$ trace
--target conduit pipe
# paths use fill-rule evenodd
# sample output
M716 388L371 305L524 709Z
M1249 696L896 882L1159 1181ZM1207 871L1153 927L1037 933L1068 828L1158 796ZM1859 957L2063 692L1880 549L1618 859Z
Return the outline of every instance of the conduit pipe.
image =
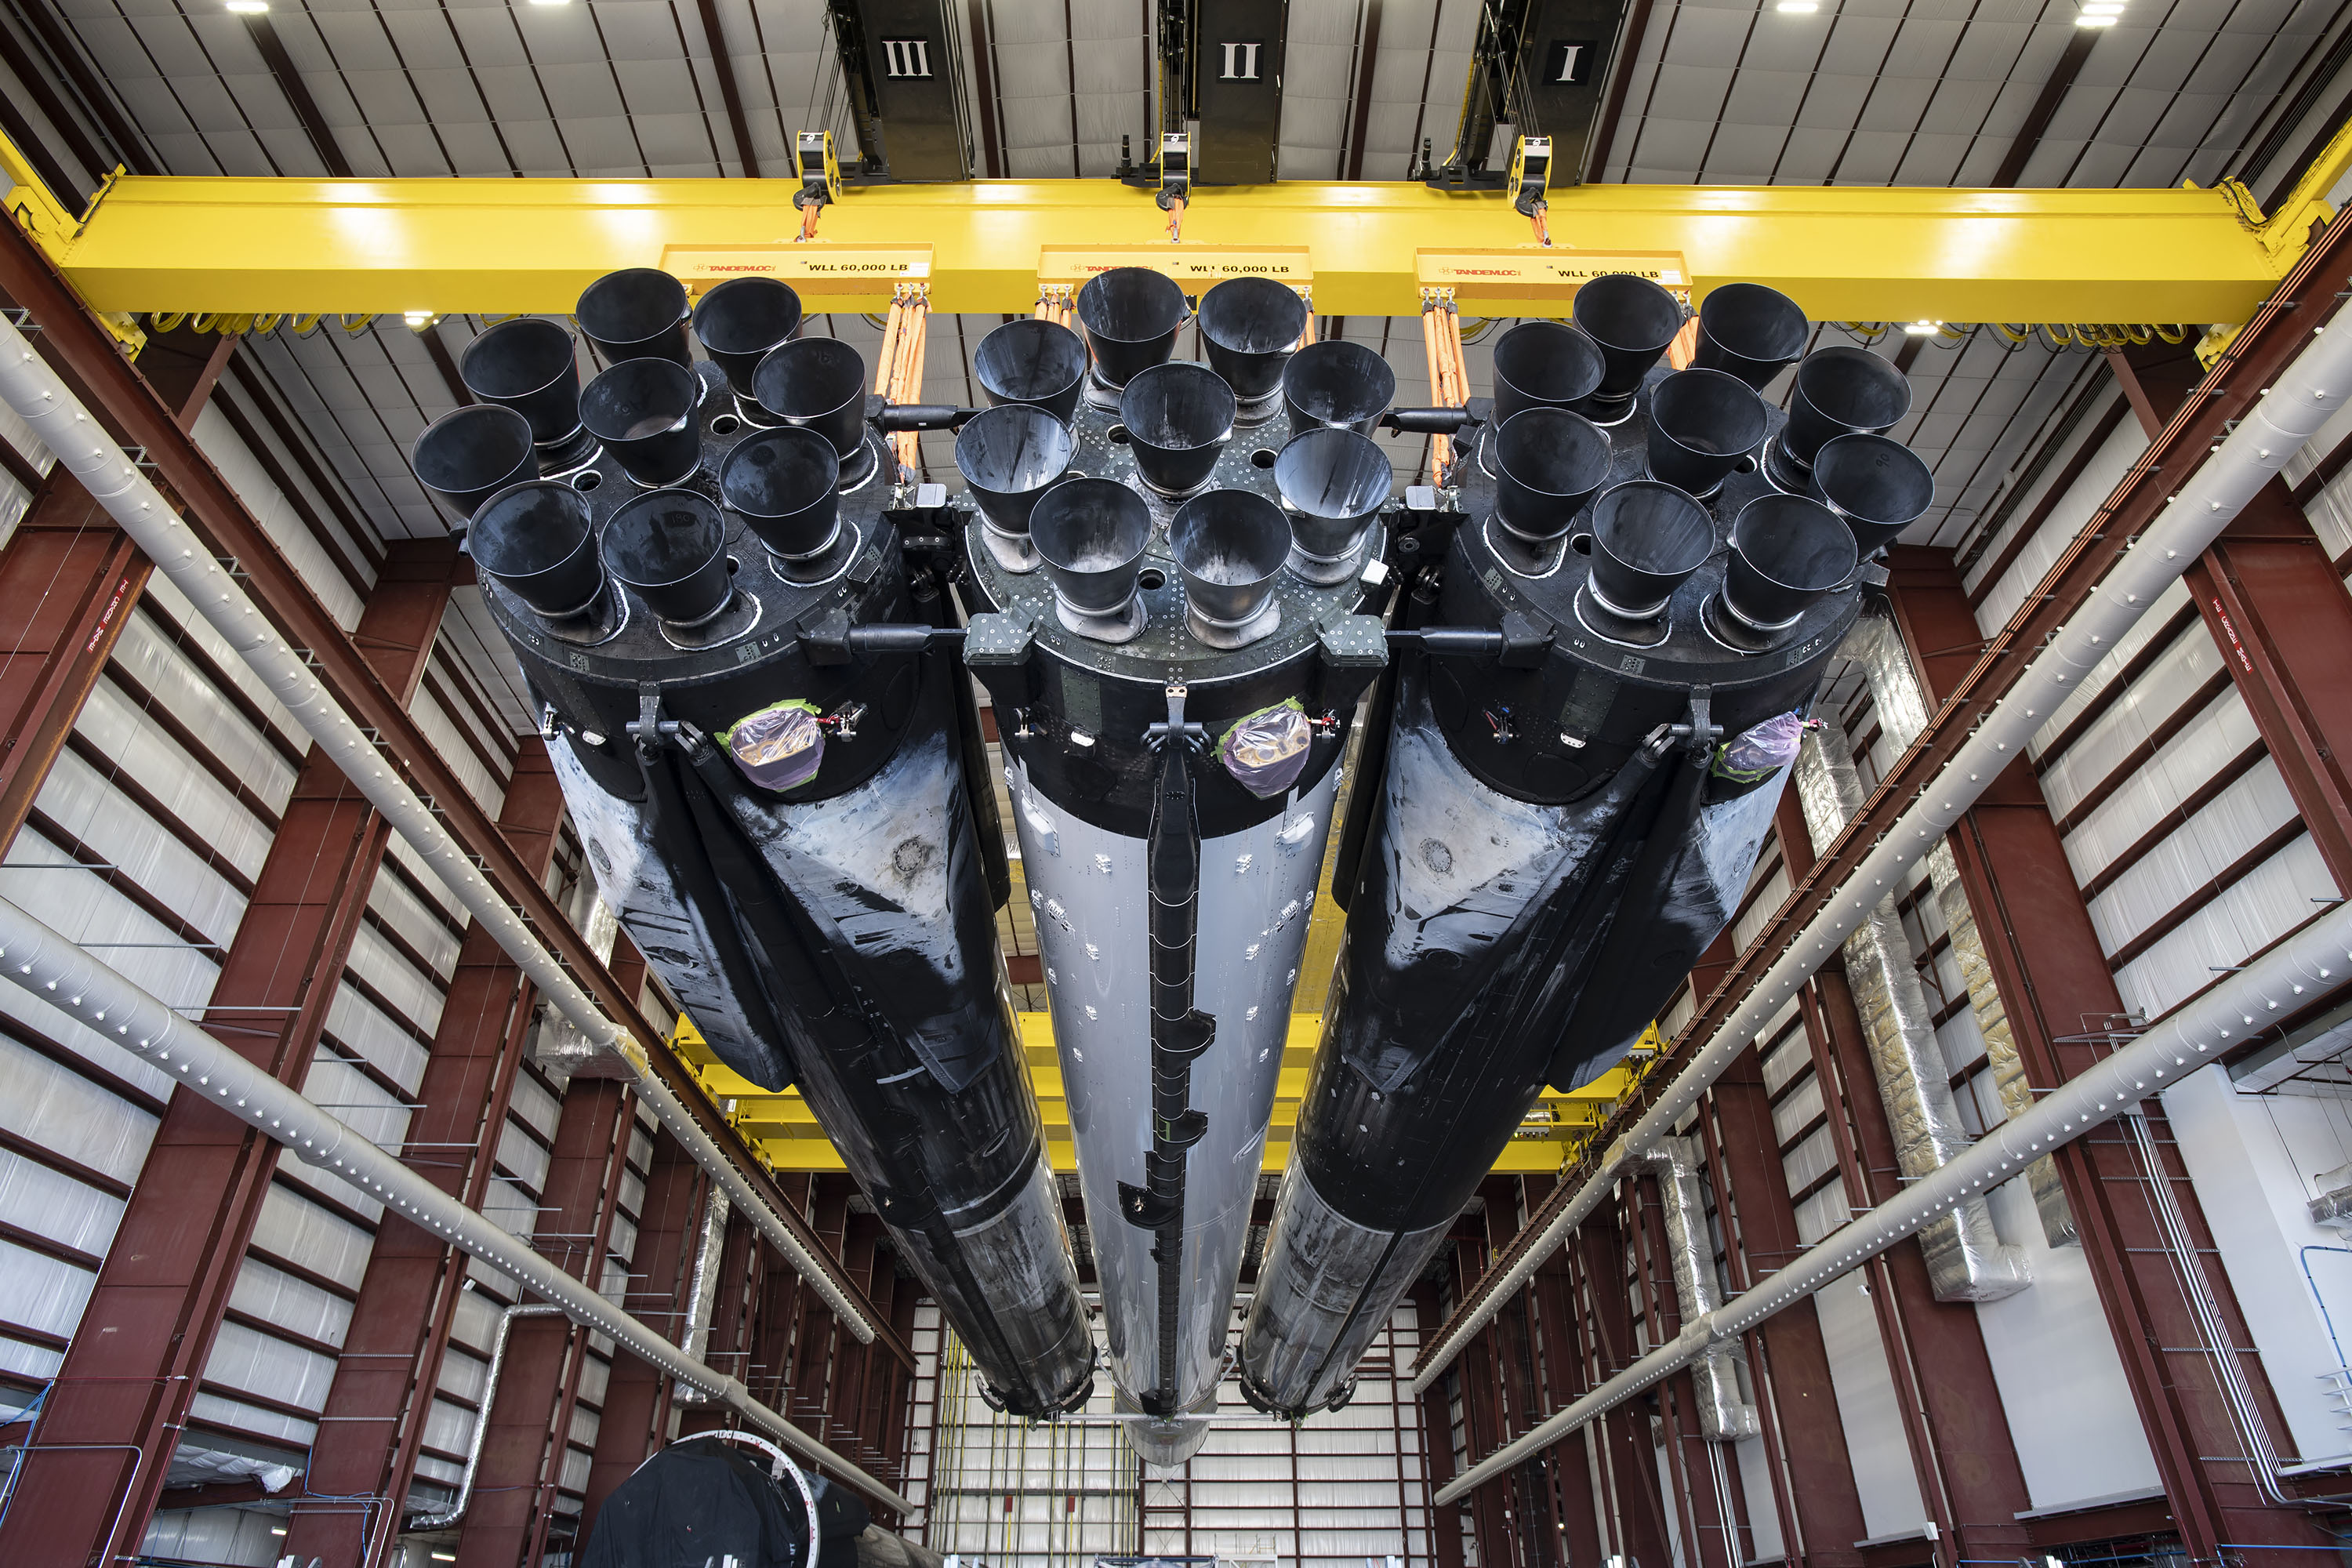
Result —
M0 899L0 975L153 1066L311 1164L332 1173L404 1218L501 1272L580 1325L604 1334L666 1375L706 1393L874 1500L904 1515L913 1504L755 1399L741 1381L714 1370L545 1258L524 1240L433 1185L427 1179L14 903Z
M1521 1437L1478 1463L1438 1493L1437 1504L1451 1503L1695 1362L1717 1345L1730 1342L1962 1204L1978 1200L2055 1149L2133 1110L2241 1042L2259 1036L2285 1016L2336 989L2352 975L2352 906L2338 904L2216 986L2180 1006L2137 1039L2046 1095L2031 1110L1990 1130L1969 1149L1836 1232L1748 1291L1687 1325L1675 1340L1660 1346Z
M277 634L257 605L12 323L0 319L0 398L16 410L163 574L182 592L404 839L407 841L562 1015L587 1038L623 1059L636 1080L637 1092L660 1121L863 1343L873 1342L876 1328L852 1305L830 1274L768 1205L656 1072L643 1046L621 1025L608 1018L493 884L316 676L302 653Z
M1454 1331L1424 1350L1414 1368L1414 1392L1425 1394L1464 1344L1597 1207L1613 1186L1675 1123L1900 880L1904 869L1939 843L1969 809L2162 592L2189 568L2253 496L2345 402L2352 385L2352 327L2328 337L2317 327L2312 343L2284 369L2209 459L2189 477L2144 533L2126 542L2074 618L2053 634L1945 765L1786 946L1721 1026L1695 1042L1686 1064L1629 1130L1612 1142L1593 1173Z

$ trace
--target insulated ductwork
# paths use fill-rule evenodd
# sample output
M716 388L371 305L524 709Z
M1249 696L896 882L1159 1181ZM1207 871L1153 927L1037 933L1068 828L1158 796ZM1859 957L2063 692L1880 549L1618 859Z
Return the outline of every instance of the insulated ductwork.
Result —
M1681 1322L1698 1322L1722 1304L1699 1173L1702 1156L1692 1139L1665 1139L1644 1156L1661 1195L1665 1237ZM1744 1351L1737 1341L1710 1345L1691 1367L1703 1435L1710 1442L1730 1443L1759 1435L1758 1411L1743 1392Z
M863 420L865 369L846 343L802 338L772 348L750 377L765 411L802 428L758 428L741 419L720 366L696 370L697 462L656 489L614 451L593 453L569 484L532 481L491 498L467 531L490 612L522 665L566 801L605 901L722 1061L762 1088L798 1086L906 1259L972 1352L996 1399L1033 1416L1069 1408L1086 1396L1094 1353L994 940L987 858L964 772L975 721L952 660L929 646L946 600L903 549L931 520L898 504L877 434Z
M1607 431L1566 408L1538 405L1464 440L1456 509L1412 513L1398 559L1426 563L1402 611L1391 732L1357 784L1333 887L1349 911L1347 933L1242 1346L1244 1389L1261 1406L1295 1416L1344 1397L1354 1364L1547 1084L1570 1089L1613 1067L1726 922L1747 885L1823 666L1857 612L1856 549L1848 529L1817 502L1773 491L1737 448L1771 434L1742 386L1715 403L1738 428L1684 435L1735 457L1711 502L1648 479L1650 409L1668 370L1651 364L1674 330L1639 292L1578 311L1602 326L1601 354L1623 376Z
M2006 1116L2014 1117L2031 1108L2034 1100L2009 1017L1948 842L1940 840L1926 858L1927 869ZM1915 666L1895 624L1882 614L1860 620L1841 651L1863 668L1885 740L1895 754L1908 748L1928 721L1927 703ZM2043 1157L2028 1167L2027 1179L2048 1246L2078 1246L2080 1239L2053 1158Z
M731 1210L724 1193L712 1187L698 1231L697 1249L691 1265L681 1344L697 1360L705 1356L715 1314L719 1277ZM675 1396L679 1404L705 1403L699 1392L681 1384Z
M1386 493L1349 492L1347 526L1285 512L1278 473L1337 473L1317 452L1276 458L1280 436L1205 366L1159 363L1174 335L1148 342L1170 312L1088 318L1097 360L1124 382L1124 421L1097 396L1077 403L1069 426L1037 408L1020 447L1088 476L1041 490L1025 513L1005 504L1006 485L982 489L967 531L977 599L965 658L993 699L1071 1117L1121 1419L1138 1453L1153 1464L1181 1463L1202 1442L1223 1369L1231 1310L1351 712L1387 656L1358 575L1380 555ZM957 444L964 472L1010 473L1012 445L983 425L1014 411L1006 405L965 426ZM1150 301L1166 279L1112 275L1118 298ZM1304 574L1293 544L1310 538L1318 570ZM1227 284L1202 301L1203 318L1221 317Z
M1898 1167L1904 1177L1914 1180L1947 1164L1973 1142L1960 1120L1913 949L1891 895L1879 900L1843 945L1845 970L1893 1136ZM1922 1228L1918 1239L1937 1300L1989 1302L2014 1294L2032 1282L2022 1251L2000 1241L1987 1203L1979 1197ZM1826 847L1861 808L1864 797L1846 736L1832 725L1807 733L1798 760L1796 783L1809 830L1817 847Z

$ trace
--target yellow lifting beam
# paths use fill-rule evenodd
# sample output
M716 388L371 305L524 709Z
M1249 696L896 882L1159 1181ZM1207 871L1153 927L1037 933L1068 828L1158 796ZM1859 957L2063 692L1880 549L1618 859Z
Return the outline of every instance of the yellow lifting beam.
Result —
M682 1019L670 1046L697 1073L745 1142L778 1171L842 1171L843 1163L798 1091L763 1089L720 1064L688 1020ZM1554 1173L1601 1123L1633 1081L1633 1068L1623 1066L1566 1095L1547 1090L1493 1168L1496 1173ZM1060 1173L1076 1170L1066 1097L1047 1014L1019 1014L1024 1058L1039 1100L1051 1164ZM1277 1174L1287 1159L1290 1137L1320 1031L1320 1018L1313 1014L1293 1015L1261 1169Z
M1109 181L1004 181L851 189L824 209L815 239L802 244L789 182L716 179L307 179L117 176L78 219L45 193L14 149L0 151L10 207L96 310L260 315L567 312L586 283L617 267L665 265L694 283L774 269L806 289L812 309L887 309L896 285L922 282L941 311L1028 313L1051 247L1060 267L1084 272L1086 250L1120 260L1157 253L1206 279L1224 269L1273 270L1307 285L1323 314L1413 316L1424 285L1448 285L1475 313L1559 313L1579 271L1639 266L1671 273L1696 294L1734 279L1780 287L1817 320L2223 323L2242 321L2292 266L2352 149L2341 140L2269 225L2242 189L2079 190L1590 185L1550 193L1548 248L1507 202L1398 183L1304 183L1206 190L1188 207L1180 245L1150 197Z

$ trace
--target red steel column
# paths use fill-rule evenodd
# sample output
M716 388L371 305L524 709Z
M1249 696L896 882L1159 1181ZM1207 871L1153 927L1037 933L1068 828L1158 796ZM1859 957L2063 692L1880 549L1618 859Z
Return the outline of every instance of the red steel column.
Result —
M323 1499L359 1496L406 1499L469 1258L389 1211L381 1220L311 1455L308 1489ZM532 1019L532 992L493 939L477 923L463 939L417 1098L404 1157L425 1177L474 1208L485 1199ZM500 829L536 876L546 874L564 805L542 742L529 736L521 742L499 819ZM306 1563L313 1557L380 1568L396 1538L399 1520L391 1510L371 1525L355 1511L330 1501L311 1510L297 1500L284 1549Z
M152 568L77 479L59 466L45 476L0 555L0 853L12 842L112 650ZM138 367L177 415L182 429L192 428L238 340L184 332L152 338Z
M1438 1505L1433 1499L1456 1474L1450 1404L1444 1377L1416 1400L1422 1426L1422 1448L1429 1503L1427 1513L1435 1562L1439 1568L1465 1568L1463 1502ZM1444 1321L1436 1287L1424 1283L1415 1285L1411 1293L1420 1325L1435 1325ZM1463 1375L1458 1360L1450 1375L1459 1378Z
M2242 1457L2246 1447L2218 1387L2151 1205L2147 1178L2129 1142L2112 1127L2056 1150L2056 1164L2177 1525L2192 1557L2210 1560L2221 1543L2308 1548L2328 1541L2305 1514L2267 1506ZM2054 1087L2105 1055L2098 1019L2122 1014L2123 1005L2039 784L2021 762L1999 778L1951 836L1951 846L2032 1082ZM1897 552L1890 591L1906 647L1943 649L1955 626L1974 626L1949 562L1924 550ZM2144 1104L2169 1185L2199 1249L2179 1265L2202 1269L2234 1348L2252 1344L2227 1277L2210 1265L2211 1232L2158 1105ZM2259 1358L2242 1351L2237 1361L2272 1433L2286 1430ZM1948 660L1928 658L1920 674L1935 697L1953 679Z
M1649 1437L1646 1404L1637 1401L1621 1405L1601 1418L1604 1468L1610 1479L1619 1552L1644 1568L1674 1563L1655 1453ZM1632 1306L1626 1294L1626 1240L1612 1223L1588 1218L1570 1244L1572 1263L1581 1280L1590 1315L1595 1359L1591 1373L1595 1385L1637 1361Z
M175 1089L66 1358L0 1536L0 1563L70 1565L100 1561L143 1538L274 1172L279 1146L222 1110ZM315 748L305 762L203 1018L204 1026L296 1088L305 1081L380 863L388 830L332 762ZM395 544L354 639L385 683L407 700L421 676L447 599L456 546L447 540Z
M667 1130L657 1133L639 1226L631 1287L625 1306L681 1344L688 1326L685 1316L709 1190L708 1179ZM599 1426L582 1519L583 1540L604 1501L658 1446L667 1426L669 1379L628 1352L616 1350L599 1415Z
M1745 1338L1777 1492L1785 1493L1782 1530L1787 1559L1816 1568L1859 1568L1863 1557L1851 1544L1867 1535L1820 1324L1812 1300L1806 1300L1780 1312ZM1727 1194L1736 1219L1737 1242L1729 1255L1733 1290L1744 1290L1790 1260L1801 1250L1759 1055L1751 1047L1715 1082L1710 1094L1720 1137L1714 1138L1719 1194Z
M552 1499L541 1483L551 1440L558 1467L569 1428L555 1426L555 1413L576 1377L577 1331L568 1321L551 1315L515 1318L509 1327L500 1382L478 1417L487 1424L472 1501L463 1521L457 1554L458 1568L514 1568L542 1525ZM633 1098L618 1080L575 1079L564 1096L551 1163L541 1194L543 1217L533 1239L535 1247L577 1278L601 1283L602 1237L609 1224L608 1173L616 1169L616 1148L625 1151Z

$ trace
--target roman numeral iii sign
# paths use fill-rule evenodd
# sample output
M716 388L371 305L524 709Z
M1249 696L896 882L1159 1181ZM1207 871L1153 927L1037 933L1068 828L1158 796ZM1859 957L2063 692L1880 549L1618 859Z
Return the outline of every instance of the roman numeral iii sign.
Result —
M1259 56L1263 43L1256 41L1245 42L1225 42L1221 45L1223 63L1218 80L1259 80Z
M1598 44L1591 40L1554 40L1549 44L1544 80L1550 85L1584 85L1590 79L1592 60L1598 52Z
M929 58L927 38L886 38L882 40L886 79L929 79L933 74Z

